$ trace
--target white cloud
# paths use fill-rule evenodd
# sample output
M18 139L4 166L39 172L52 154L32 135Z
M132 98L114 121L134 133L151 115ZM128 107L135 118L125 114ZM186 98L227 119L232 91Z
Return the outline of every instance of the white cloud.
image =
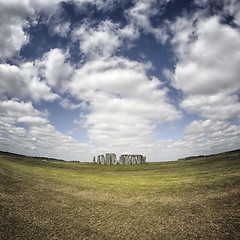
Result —
M133 23L130 23L123 28L118 30L118 32L119 36L123 39L126 39L128 41L132 41L138 38L140 34L139 31L140 30L136 27L135 27ZM132 45L128 43L130 46Z
M8 151L31 155L44 156L72 160L90 161L89 154L94 154L94 150L92 146L85 143L80 143L68 136L56 130L48 121L46 112L41 112L33 107L32 103L14 100L14 99L0 102L0 148ZM24 123L27 128L20 127L17 125L20 123Z
M67 61L69 57L68 53L66 52L64 53L61 49L55 48L44 54L44 55L41 61L39 61L39 65L45 69L43 70L42 68L41 73L45 78L46 82L51 86L55 88L57 88L64 91L64 85L69 79L72 73L73 69L72 65Z
M240 87L239 80L240 70L238 66L240 61L240 32L236 29L231 28L229 25L220 24L218 17L213 17L199 21L195 30L195 34L198 40L191 40L192 27L188 29L188 34L185 35L185 39L179 40L179 35L182 35L181 29L176 30L176 38L173 39L173 43L177 42L177 49L180 48L182 52L178 51L180 60L176 67L174 86L183 90L187 94L213 94L218 92L223 89L227 89L231 91L235 91Z
M60 104L63 108L67 109L71 109L71 110L75 109L79 109L78 108L83 110L87 108L86 102L81 102L80 100L80 103L76 104L72 103L69 98L63 98L62 100L61 98Z
M79 143L70 137L56 130L55 127L48 123L47 115L33 108L32 104L13 100L9 100L0 104L0 146L7 151L9 151L31 155L45 156L71 160L75 159L83 161L91 161L91 157L101 153L112 151L116 152L118 156L124 152L133 153L139 153L147 155L148 161L171 160L191 155L208 154L239 148L240 126L232 125L224 121L204 120L194 121L185 128L186 137L180 140L164 140L150 141L155 127L147 122L139 122L140 118L134 115L125 114L120 116L117 112L92 112L93 124L96 123L93 127L89 129L89 134L93 140L99 143L98 147L84 143ZM24 123L29 126L27 130L22 127L17 126L18 123ZM102 145L103 143L111 141L109 145Z
M229 0L228 4L227 2L224 9L224 10L228 12L232 17L233 15L233 20L236 25L240 26L240 2L237 0Z
M105 93L109 95L113 94L128 95L126 96L132 95L132 96L136 95L136 92L142 89L130 89L134 86L144 81L146 77L145 74L145 65L137 62L131 62L126 59L122 58L112 58L108 60L102 59L88 62L79 69L76 70L72 81L69 86L73 94L85 100L91 100L96 97L100 98L103 93L105 97Z
M43 125L49 122L48 121L46 118L45 118L33 116L23 116L17 119L18 124L19 123L25 123L29 125Z
M107 12L112 10L117 7L124 7L124 4L128 2L128 0L107 0L109 1L103 0L74 0L74 2L77 6L77 7L82 9L88 5L90 4L95 6L98 10L100 10L104 12Z
M59 98L57 94L53 93L48 85L42 81L40 79L38 71L38 67L32 62L25 62L27 63L22 63L19 67L14 65L4 64L0 64L0 82L1 92L6 95L14 98L29 99L33 99L34 101L38 101L42 99L49 101L53 101L54 99Z
M44 12L48 15L51 15L57 8L60 0L47 1L45 0L37 1L39 0L28 0L24 1L12 0L4 1L6 0L0 0L0 35L5 37L0 37L0 59L5 60L10 58L18 54L21 49L23 45L27 44L29 41L29 36L25 30L36 20L40 11Z
M69 89L73 96L82 101L88 106L87 113L81 116L81 126L88 128L88 137L99 144L105 144L116 149L124 147L130 149L139 144L145 143L155 136L155 129L157 124L167 121L172 121L180 118L181 114L174 106L169 103L167 94L168 90L161 81L154 77L149 79L146 73L151 66L150 64L144 64L132 61L122 58L115 58L96 60L88 62L80 68L76 70L71 82L69 84Z
M176 141L172 140L158 142L163 146L161 154L165 154L170 156L174 153L177 157L184 156L216 153L239 148L240 126L231 124L232 120L239 119L240 113L240 105L238 93L240 88L239 74L240 48L240 33L238 29L224 23L224 18L227 11L221 12L215 9L218 15L210 16L208 7L214 7L217 3L214 1L194 1L199 3L202 8L194 13L188 14L185 13L182 17L178 17L175 22L171 22L169 26L173 34L170 43L172 44L176 59L176 64L174 73L166 69L162 72L171 82L174 87L182 92L179 105L185 110L190 113L200 115L205 120L195 120L188 125L183 132L187 135L183 139ZM226 5L219 1L218 3L226 8ZM210 6L209 2L216 3Z
M96 27L89 26L91 25L87 23L82 24L79 28L78 28L73 31L72 36L73 40L79 40L80 42L79 46L82 53L91 58L94 58L98 56L105 57L110 57L117 49L121 44L121 42L117 34L117 28L119 27L118 24L115 24L108 20L106 20L102 22Z
M2 36L0 39L0 59L5 59L11 57L15 54L20 51L21 47L28 42L28 36L24 32L23 28L27 26L27 21L25 20L25 16L32 13L31 9L27 8L26 4L19 4L19 1L8 1L0 0L0 35Z
M57 9L58 8L58 4L62 2L62 0L50 0L52 1L44 0L25 0L27 6L28 4L28 8L32 8L35 12L36 13L40 13L38 12L42 11L47 14L45 15L50 15L54 13ZM18 0L10 0L15 2Z
M222 130L227 128L228 126L227 122L223 121L215 121L208 119L206 120L195 120L188 125L185 129L185 132L189 134L202 134L200 133L207 134L211 134L215 132L222 131Z
M67 37L67 35L70 30L70 22L63 22L65 23L60 23L55 25L52 27L52 31L56 34L57 34L63 37Z
M190 112L193 113L197 113L201 115L203 117L218 120L230 120L240 115L240 106L239 97L236 95L228 95L224 93L217 93L219 94L209 95L191 95L184 98L180 105L185 109Z
M135 5L133 7L126 11L126 15L130 22L134 27L138 29L142 29L145 33L150 33L154 35L156 39L164 43L168 40L168 36L164 27L160 27L156 28L152 26L150 19L150 17L156 16L162 13L161 9L170 1L166 0L162 1L150 0L137 0L139 1L135 1Z
M185 128L185 132L186 136L179 140L158 140L153 143L141 145L141 151L147 155L149 160L176 160L179 158L190 156L205 155L234 150L239 148L240 126L232 125L227 122L223 121L217 121L208 119L206 120L195 120L191 123Z
M32 103L30 102L16 101L18 100L10 99L12 100L8 100L0 102L0 114L4 116L11 117L16 117L16 118L24 116L43 116L47 113L42 113L35 109L33 107Z
M69 18L66 18L66 13L63 6L64 6L66 1L62 2L62 4L57 5L53 5L56 7L55 8L53 12L47 15L47 19L46 24L48 25L49 29L49 33L52 35L58 35L62 37L68 37L68 33L70 32L71 28L71 22Z
M240 34L239 30L228 25L221 23L219 16L207 17L200 12L190 16L186 16L177 19L175 23L171 25L173 36L171 43L173 44L175 53L178 60L176 65L174 75L167 70L163 73L171 79L173 86L183 92L183 100L180 105L186 110L192 113L197 113L203 117L218 120L228 120L239 116L240 112L240 107L239 98L237 94L240 88L240 80L239 82L240 70L239 66L240 58Z
M28 151L35 148L33 138L28 132L25 128L17 126L17 123L24 123L30 126L33 125L43 125L48 122L46 118L48 113L39 111L33 107L32 103L14 100L14 99L0 102L0 136L3 140L0 144L1 148L3 146L5 150L21 153L31 153Z
M232 17L232 22L239 26L240 26L240 4L238 0L207 0L209 1L203 0L194 0L195 4L199 6L206 11L211 11L215 12L215 14L220 16L224 19L228 15Z
M239 144L238 143L240 135L240 126L232 125L227 122L223 121L216 121L208 119L204 121L202 120L196 120L191 123L186 127L185 131L188 135L183 139L188 142L190 147L192 145L194 150L198 148L198 151L209 153L215 153L224 151L237 149ZM197 138L200 141L196 141Z
M158 41L165 43L168 37L166 32L165 23L163 23L161 27L156 28L152 26L150 18L154 16L162 13L162 10L168 2L168 0L162 1L161 3L155 0L148 1L144 0L139 1L134 1L134 6L124 11L124 15L129 22L123 27L118 24L114 23L109 20L105 20L99 23L97 26L87 21L81 25L72 32L72 37L73 41L79 41L79 46L82 53L88 58L93 59L97 57L102 57L106 58L114 55L120 47L132 47L132 41L136 39L140 36L140 29L147 33L153 34ZM90 3L96 4L100 9L104 9L105 3L102 1L93 1ZM111 1L110 6L112 3L114 7L121 5L115 1ZM87 1L80 1L80 5L85 3ZM106 11L110 10L106 7Z

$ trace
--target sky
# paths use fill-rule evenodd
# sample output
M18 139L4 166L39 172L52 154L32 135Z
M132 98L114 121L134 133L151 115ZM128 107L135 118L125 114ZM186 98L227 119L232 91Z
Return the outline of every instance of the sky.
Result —
M239 149L240 133L240 2L236 0L79 0L21 0L0 0L0 150L33 156L52 157L66 160L91 161L95 156L109 152L118 154L141 154L146 156L148 162L173 160L192 155L204 155Z

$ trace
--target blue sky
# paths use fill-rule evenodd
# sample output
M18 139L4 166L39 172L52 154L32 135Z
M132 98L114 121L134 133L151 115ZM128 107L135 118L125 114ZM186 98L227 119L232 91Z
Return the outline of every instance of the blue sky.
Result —
M172 160L191 155L209 154L238 149L240 140L240 103L239 99L240 81L240 3L236 0L185 0L131 0L82 0L62 1L56 0L48 1L42 0L8 1L0 0L0 150L29 155L52 157L68 160L91 161L93 156L113 151L118 155L125 153L146 155L148 161L163 161Z

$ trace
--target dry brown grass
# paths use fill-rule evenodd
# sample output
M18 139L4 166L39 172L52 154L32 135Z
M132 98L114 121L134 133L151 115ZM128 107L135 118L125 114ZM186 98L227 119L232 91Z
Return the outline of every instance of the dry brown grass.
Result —
M0 239L121 239L235 239L240 239L239 223L240 217L239 201L240 193L240 162L239 151L234 154L213 156L208 158L164 163L153 163L135 166L108 166L60 162L54 162L44 163L39 160L8 155L0 155Z

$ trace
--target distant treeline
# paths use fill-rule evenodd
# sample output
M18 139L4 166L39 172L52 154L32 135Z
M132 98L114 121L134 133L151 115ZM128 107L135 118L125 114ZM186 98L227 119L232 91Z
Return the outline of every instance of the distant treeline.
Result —
M203 155L200 155L196 156L191 156L183 158L177 159L180 160L190 160L195 159L209 157L207 156Z
M240 149L239 149L237 150L236 150L225 152L215 154L207 155L190 156L183 158L177 159L180 160L190 160L202 158L206 158L216 156L228 154L240 154Z
M20 154L13 153L2 151L0 151L0 155L8 155L20 157L31 158L42 160L53 161L63 161L65 160L52 158L45 157L29 156L24 155Z

